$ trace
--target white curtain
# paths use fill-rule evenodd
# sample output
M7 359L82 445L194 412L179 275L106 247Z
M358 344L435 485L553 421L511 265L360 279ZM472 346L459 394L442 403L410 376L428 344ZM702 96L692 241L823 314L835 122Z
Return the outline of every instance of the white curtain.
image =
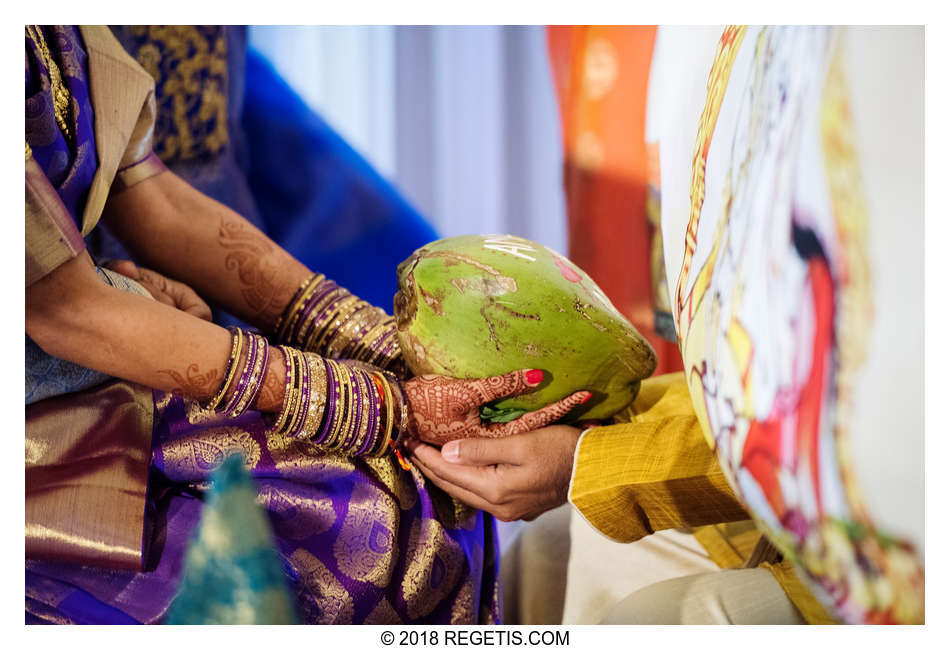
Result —
M540 26L516 27L484 26L395 27L377 26L315 27L267 27L251 27L250 44L267 57L297 92L386 177L392 180L443 236L471 233L511 233L535 240L566 253L566 228L561 176L562 152L558 111L548 62L544 28Z

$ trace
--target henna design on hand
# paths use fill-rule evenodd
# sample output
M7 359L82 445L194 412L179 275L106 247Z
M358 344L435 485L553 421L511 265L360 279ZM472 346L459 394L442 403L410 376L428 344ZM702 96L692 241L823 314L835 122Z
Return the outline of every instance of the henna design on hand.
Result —
M507 423L486 425L480 419L479 408L482 404L501 398L526 392L536 387L538 382L529 382L527 371L516 371L508 374L474 380L462 380L430 375L415 378L403 384L410 411L409 423L411 434L425 442L440 445L455 439L477 437L502 437L530 431L554 422L588 399L591 394L585 391L575 393L557 402Z
M169 377L177 386L172 393L198 399L205 399L213 395L219 383L219 369L211 369L203 374L196 363L188 365L184 375L173 369L166 369L157 371Z
M229 251L225 258L225 268L230 271L236 270L242 286L242 295L246 304L252 311L254 317L269 324L273 324L291 298L294 289L282 286L279 280L279 266L271 254L276 252L276 247L257 231L244 222L224 215L221 221L218 238L220 245Z

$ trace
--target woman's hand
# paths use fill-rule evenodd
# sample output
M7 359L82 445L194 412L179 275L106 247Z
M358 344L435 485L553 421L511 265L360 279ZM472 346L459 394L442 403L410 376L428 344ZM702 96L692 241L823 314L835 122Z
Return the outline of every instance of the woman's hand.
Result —
M207 321L212 321L212 314L210 308L193 289L187 285L170 279L159 273L139 266L128 260L112 261L104 266L109 269L137 281L145 287L156 300Z
M491 401L531 391L541 383L544 374L539 370L520 370L498 376L472 380L454 379L433 375L425 375L402 383L409 405L409 431L412 437L433 444L442 445L456 439L482 437L499 438L527 432L551 424L590 398L591 392L579 391L559 401L507 423L484 424L479 417L480 406Z
M568 495L575 449L582 430L571 426L555 425L504 439L481 439L461 440L444 445L441 450L412 439L406 443L410 459L434 484L450 495L471 506L488 512L503 521L530 520L546 511L565 503Z

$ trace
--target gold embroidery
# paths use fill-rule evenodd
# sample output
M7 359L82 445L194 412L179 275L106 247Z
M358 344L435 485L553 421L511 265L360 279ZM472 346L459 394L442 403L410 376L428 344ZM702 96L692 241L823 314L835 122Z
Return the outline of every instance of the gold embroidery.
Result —
M294 439L287 436L269 435L265 442L266 448L282 478L311 482L314 476L319 476L322 482L326 482L349 475L355 468L352 460L342 456L325 453L318 447L310 443Z
M316 497L306 494L298 494L296 486L288 485L278 488L268 484L261 484L257 500L260 505L276 515L278 519L274 526L277 533L295 540L302 540L314 535L321 534L331 529L336 520L336 514L330 496ZM308 486L309 490L313 490L312 486Z
M474 590L475 588L471 574L465 581L453 603L450 618L450 624L466 624L471 625L477 623L475 615L474 598Z
M402 622L398 614L390 604L386 597L383 597L379 603L367 617L363 622L364 624L375 625L398 624Z
M370 473L395 495L399 503L400 509L404 511L410 510L416 503L418 499L418 490L410 474L397 467L397 462L394 456L389 455L379 458L370 458L363 460Z
M353 618L354 608L352 598L341 583L323 563L305 549L297 549L288 559L299 575L297 590L299 599L302 603L307 621L322 624L350 624Z
M342 528L334 545L334 554L339 570L351 579L371 582L377 586L384 587L389 583L397 558L396 533L399 522L399 516L395 502L387 495L370 483L357 483L349 500L348 511Z
M199 432L193 435L169 442L163 449L166 471L172 476L186 477L206 473L216 468L231 453L240 453L244 460L245 466L251 469L256 467L261 457L260 447L250 434L238 427L223 427L219 429L211 429Z
M72 138L68 123L67 114L71 104L71 96L63 81L60 69L47 46L41 27L26 25L26 33L36 46L42 60L48 71L56 121L61 131L68 140Z
M437 521L430 519L422 519L413 521L407 552L406 568L401 587L402 596L407 605L407 613L411 618L416 619L429 614L451 591L455 586L463 569L469 564L458 544L448 536Z
M227 89L228 79L226 30L221 26L162 26L152 25L127 28L137 43L129 51L156 81L156 98L159 108L155 126L154 149L162 161L167 163L218 154L227 146L229 137L227 127Z
M428 491L437 519L448 529L460 529L473 530L477 522L477 515L478 511L453 498L440 489L434 486L429 486Z

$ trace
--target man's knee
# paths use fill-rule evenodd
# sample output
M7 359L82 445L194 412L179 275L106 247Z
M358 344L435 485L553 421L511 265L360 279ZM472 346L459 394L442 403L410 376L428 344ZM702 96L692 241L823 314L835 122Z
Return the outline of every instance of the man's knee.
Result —
M799 624L805 621L768 570L761 568L728 570L699 574L655 583L635 592L616 605L604 620L604 624Z

